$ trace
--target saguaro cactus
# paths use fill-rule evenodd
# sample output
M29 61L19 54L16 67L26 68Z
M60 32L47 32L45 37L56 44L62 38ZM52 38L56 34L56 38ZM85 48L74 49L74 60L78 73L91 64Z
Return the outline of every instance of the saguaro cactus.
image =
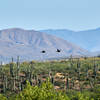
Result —
M49 75L50 80L53 76L53 74L50 69L49 74Z
M19 64L19 55L17 58L17 78L19 75L19 70L20 72L19 68L20 64L19 66L20 62Z
M0 73L2 73L2 62L1 60L0 69Z
M77 67L78 79L80 82L80 62L78 58Z
M13 68L13 59L12 57L12 62L10 64L10 74L13 78L14 75Z
M8 87L8 79L6 75L5 77L5 84L6 90Z
M22 91L22 84L23 83L19 82L19 90Z
M74 81L74 76L72 79L72 87L74 87L75 86Z
M73 58L71 54L70 59L70 66L73 67Z
M54 77L52 75L51 80L51 82L54 86Z
M89 69L89 64L88 67L86 69L86 77L88 80L89 76L89 71L88 73Z
M1 60L0 68L2 68L2 62Z
M38 86L42 85L41 84L41 79L38 79Z
M15 76L13 79L13 89L15 92L15 85L16 87L15 80Z
M69 89L69 83L68 76L65 80L65 84L66 90Z
M35 76L36 83L34 84L38 85L38 75Z
M94 75L94 79L96 79L97 75L97 66L98 65L94 64L93 75Z
M5 93L6 92L6 88L5 79L5 75L3 73L3 92Z

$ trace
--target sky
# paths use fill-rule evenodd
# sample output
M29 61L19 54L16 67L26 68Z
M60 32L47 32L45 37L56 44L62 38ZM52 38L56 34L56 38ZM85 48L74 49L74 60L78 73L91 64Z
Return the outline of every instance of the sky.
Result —
M1 29L12 28L16 28L33 29L37 30L46 29L68 29L76 31L84 30L93 29L100 27L100 0L0 0L0 31Z

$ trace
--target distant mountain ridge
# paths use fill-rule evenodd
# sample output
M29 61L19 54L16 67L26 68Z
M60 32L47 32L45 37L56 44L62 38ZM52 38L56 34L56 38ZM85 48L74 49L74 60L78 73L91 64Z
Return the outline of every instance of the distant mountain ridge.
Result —
M83 48L93 52L98 51L100 51L100 28L98 28L96 29L89 30L83 31L79 31L77 32L65 29L58 29L54 30L50 29L46 30L41 30L41 32L43 32L56 36L61 38L65 40L69 40L68 41L76 44L80 46L80 47L84 47Z
M67 41L52 35L46 34L45 33L33 30L26 30L18 28L14 28L10 29L0 30L0 59L2 59L6 61L7 59L12 57L17 58L15 57L19 56L22 58L20 59L29 60L40 60L59 57L64 57L72 55L74 56L78 55L80 56L87 55L89 53L88 51L83 49L78 46L71 43ZM57 47L59 49L61 49L61 53L57 53L56 51ZM41 52L42 50L46 50L46 54L42 54Z

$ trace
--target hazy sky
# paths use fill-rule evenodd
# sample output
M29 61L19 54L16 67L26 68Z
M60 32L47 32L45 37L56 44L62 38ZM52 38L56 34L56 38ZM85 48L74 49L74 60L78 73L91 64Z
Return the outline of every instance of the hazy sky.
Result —
M17 27L28 29L34 29L38 30L43 29L65 29L63 28L74 30L76 31L81 30L85 30L100 27L100 0L0 0L0 29L10 28Z

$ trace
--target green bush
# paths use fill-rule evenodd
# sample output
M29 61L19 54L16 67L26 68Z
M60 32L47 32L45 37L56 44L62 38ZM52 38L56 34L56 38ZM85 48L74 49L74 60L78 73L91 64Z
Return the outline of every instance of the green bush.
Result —
M17 100L70 100L66 94L59 91L58 93L56 90L55 91L53 85L48 81L47 81L44 83L39 87L38 86L32 87L28 81L27 84L27 85L25 89L17 95L14 99Z
M1 94L0 95L0 100L7 100L7 98Z

